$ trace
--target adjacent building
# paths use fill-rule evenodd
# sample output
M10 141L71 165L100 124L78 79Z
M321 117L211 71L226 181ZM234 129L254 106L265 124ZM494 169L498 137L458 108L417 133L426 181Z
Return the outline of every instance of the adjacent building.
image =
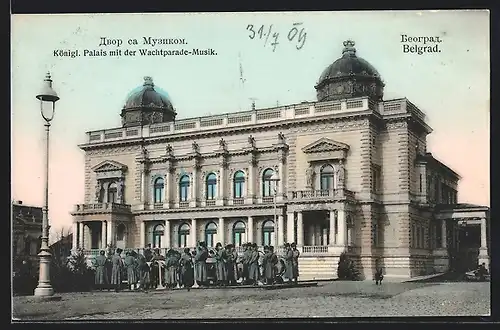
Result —
M316 85L317 101L195 118L180 119L167 94L154 84L151 77L145 77L144 84L130 93L121 112L122 127L87 132L87 142L79 146L85 153L85 200L73 212L73 245L89 250L105 248L109 244L124 248L140 248L149 243L158 248L192 247L199 241L206 241L208 245L251 242L280 247L286 242L296 242L301 250L300 269L302 279L335 278L339 254L348 252L365 278L372 278L376 266L383 267L387 278L406 278L443 271L464 258L462 250L467 249L472 264L489 261L489 208L457 203L457 187L460 176L427 151L427 137L432 131L423 112L407 99L384 100L383 96L385 84L376 69L357 55L354 42L347 40L339 58L325 68ZM469 237L470 244L460 250L460 235Z
M38 207L25 205L22 201L14 201L12 204L12 259L15 265L16 265L23 261L36 261L41 246L42 224L42 208Z

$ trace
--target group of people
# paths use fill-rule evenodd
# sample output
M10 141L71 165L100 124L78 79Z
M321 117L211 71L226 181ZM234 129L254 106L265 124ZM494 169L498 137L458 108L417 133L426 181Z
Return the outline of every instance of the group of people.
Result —
M150 244L143 250L142 254L134 251L127 251L123 260L121 255L123 250L117 248L114 254L109 247L107 253L103 250L94 260L96 288L100 290L105 289L119 291L125 278L129 289L146 291L157 287L161 280L158 275L160 270L164 271L163 283L167 288L182 287L189 290L195 283L200 286L208 286L211 282L219 286L235 285L239 283L244 284L256 285L260 282L271 285L277 283L282 283L285 279L296 282L298 278L298 259L300 254L294 243L284 245L284 252L283 259L276 254L273 246L265 246L262 254L255 243L245 243L243 254L239 256L234 245L229 243L224 248L220 242L216 244L215 251L209 250L205 242L200 242L192 252L188 247L181 252L170 248L165 256L161 255L159 249L152 249ZM206 261L211 258L215 261L215 274L209 274L211 265ZM159 263L160 259L164 263Z

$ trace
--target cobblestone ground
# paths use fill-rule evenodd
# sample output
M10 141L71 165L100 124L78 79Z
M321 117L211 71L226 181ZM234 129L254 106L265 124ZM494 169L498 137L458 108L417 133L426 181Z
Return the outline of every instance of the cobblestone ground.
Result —
M273 290L251 289L226 289L192 290L188 292L181 290L144 293L114 292L79 293L63 294L61 301L51 302L39 302L29 297L15 297L13 301L13 317L22 320L50 320L173 319L244 318L343 317L396 316L485 316L490 315L490 283L386 283L382 286L376 286L371 282L338 282L319 283L318 287L296 288Z

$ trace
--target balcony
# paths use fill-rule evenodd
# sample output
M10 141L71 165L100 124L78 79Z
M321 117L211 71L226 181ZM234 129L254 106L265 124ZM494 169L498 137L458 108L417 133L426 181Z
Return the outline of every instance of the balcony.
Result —
M131 206L127 204L109 203L94 203L90 204L77 204L72 214L78 214L83 215L81 214L103 213L127 213L127 214L131 212Z
M307 201L320 201L341 200L346 199L355 200L355 193L349 190L343 189L336 189L334 190L305 190L293 191L289 192L288 196L288 200L292 202Z

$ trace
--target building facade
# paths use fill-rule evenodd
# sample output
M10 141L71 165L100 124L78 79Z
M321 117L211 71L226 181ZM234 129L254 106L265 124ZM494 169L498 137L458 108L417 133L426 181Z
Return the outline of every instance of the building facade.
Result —
M122 127L87 133L87 142L79 147L85 152L85 201L74 209L73 245L87 250L104 248L109 244L124 248L140 248L150 243L155 247L192 247L199 241L206 241L208 245L251 242L280 247L286 242L296 242L301 250L300 275L302 279L335 278L339 254L348 252L365 278L372 278L376 266L383 267L387 277L406 278L448 270L459 250L459 233L469 228L480 228L477 240L478 260L488 262L489 209L480 206L457 204L458 175L427 152L427 137L432 131L423 112L406 99L383 100L384 83L376 69L356 54L355 43L349 40L344 43L343 55L324 70L316 86L318 101L196 118L176 119L177 113L167 95L147 76L143 85L130 93L121 112Z
M36 265L37 257L41 246L42 224L42 208L32 206L24 205L22 201L14 201L12 204L12 241L13 245L12 250L12 257L14 268L24 261L28 261Z

